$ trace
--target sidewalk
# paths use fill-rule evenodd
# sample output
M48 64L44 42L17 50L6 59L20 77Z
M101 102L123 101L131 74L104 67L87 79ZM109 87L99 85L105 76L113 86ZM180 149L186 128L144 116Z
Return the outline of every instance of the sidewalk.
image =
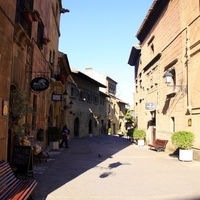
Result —
M195 200L200 199L200 162L182 162L175 158L171 157L164 152L157 152L150 150L147 146L143 147L139 147L135 144L131 144L127 139L114 136L109 136L101 135L97 137L76 138L69 141L70 149L60 149L57 151L51 151L49 162L38 163L34 169L34 178L38 181L38 185L34 191L32 196L34 200L120 200L180 200Z

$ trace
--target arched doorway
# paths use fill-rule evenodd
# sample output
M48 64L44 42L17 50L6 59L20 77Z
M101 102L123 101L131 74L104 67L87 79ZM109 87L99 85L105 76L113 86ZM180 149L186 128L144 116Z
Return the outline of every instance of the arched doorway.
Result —
M79 136L79 119L77 118L75 118L74 123L74 136L77 137Z
M90 118L89 123L89 128L88 126L89 130L89 134L92 134L93 133L92 126L92 120Z

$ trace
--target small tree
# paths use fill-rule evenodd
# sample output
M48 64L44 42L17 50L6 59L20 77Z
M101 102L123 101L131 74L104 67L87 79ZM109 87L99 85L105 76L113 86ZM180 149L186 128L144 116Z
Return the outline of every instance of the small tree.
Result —
M133 111L129 109L128 109L124 117L127 122L128 123L133 124L135 122L135 118L133 116Z
M30 128L30 124L28 123L18 124L18 121L23 118L28 116L29 114L34 113L34 111L33 107L30 106L30 99L28 95L22 90L18 89L14 89L16 90L11 90L10 94L9 117L9 127L12 128L15 133L22 136L25 131L25 129L29 129Z

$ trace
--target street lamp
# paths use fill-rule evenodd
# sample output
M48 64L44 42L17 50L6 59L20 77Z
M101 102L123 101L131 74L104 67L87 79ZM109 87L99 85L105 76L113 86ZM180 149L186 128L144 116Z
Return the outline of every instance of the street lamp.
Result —
M68 95L67 91L65 90L63 94L63 99L66 100Z
M167 85L171 83L172 77L173 76L171 72L167 71L166 71L163 76L163 77L165 80L165 82Z
M167 86L175 87L174 88L178 87L182 90L181 91L187 92L187 90L186 86L180 85L170 85L170 84L172 80L173 75L170 71L166 71L163 76L164 80L165 78L165 84L166 82Z

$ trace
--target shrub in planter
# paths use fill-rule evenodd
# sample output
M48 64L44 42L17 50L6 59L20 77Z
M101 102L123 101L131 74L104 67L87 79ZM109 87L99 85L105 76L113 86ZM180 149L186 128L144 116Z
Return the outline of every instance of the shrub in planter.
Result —
M109 135L112 134L112 129L110 128L108 128L108 133Z
M195 138L194 134L192 132L182 131L177 131L179 132L176 132L172 135L171 139L172 143L173 144L177 147L181 148L179 149L183 149L187 150L191 149Z
M144 140L146 136L146 132L143 130L142 130L135 128L133 132L133 138L137 140Z
M50 127L48 128L49 140L51 142L56 142L60 140L61 139L62 131L59 127Z

